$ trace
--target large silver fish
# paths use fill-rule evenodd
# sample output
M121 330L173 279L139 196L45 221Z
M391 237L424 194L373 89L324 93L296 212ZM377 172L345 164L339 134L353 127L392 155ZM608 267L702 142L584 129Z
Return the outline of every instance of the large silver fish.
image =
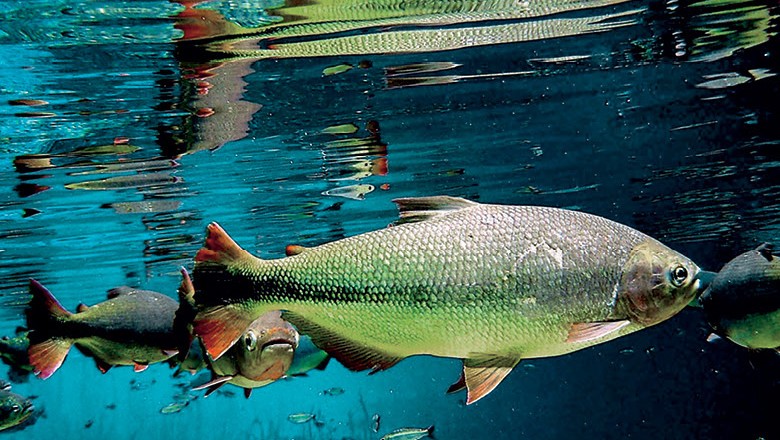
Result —
M400 209L402 224L310 248L281 259L262 260L242 249L215 223L209 225L205 247L197 253L194 278L199 309L193 325L213 359L223 355L255 318L270 310L285 310L284 316L319 346L352 370L383 370L411 355L424 354L465 359L462 382L468 389L468 404L492 391L521 359L559 355L601 343L664 321L685 307L697 295L699 269L692 261L652 238L625 225L582 212L546 207L481 204L459 198L439 196L394 200Z

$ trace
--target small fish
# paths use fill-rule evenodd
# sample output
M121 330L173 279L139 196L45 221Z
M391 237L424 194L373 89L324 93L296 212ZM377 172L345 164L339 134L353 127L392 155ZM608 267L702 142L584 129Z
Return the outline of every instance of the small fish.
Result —
M375 187L370 184L359 184L357 185L353 185L336 188L322 192L322 195L342 197L354 200L364 200L366 195L374 191Z
M28 399L12 392L10 384L0 381L0 431L19 425L26 421L34 413L34 408L32 402Z
M320 394L328 396L338 396L344 394L345 390L343 388L339 387L332 387L321 392Z
M315 420L315 415L310 413L295 413L288 416L287 420L295 424L301 424L306 423L310 421Z
M344 63L325 68L322 72L323 76L328 76L340 74L345 73L353 68L352 64Z
M264 314L252 323L239 340L226 354L218 359L211 361L211 367L214 374L211 381L194 388L194 390L207 389L207 396L221 387L224 383L230 383L244 388L246 398L250 395L252 389L269 384L283 377L287 372L293 361L295 351L298 346L298 333L292 325L282 319L280 311L272 311Z
M453 388L467 387L469 404L491 392L522 359L562 355L658 324L679 312L700 292L699 269L692 261L637 230L591 214L556 208L483 204L448 196L396 199L401 218L397 225L306 249L299 255L273 260L260 259L239 247L216 222L209 225L205 246L197 253L194 274L197 310L193 326L211 357L220 358L257 316L270 310L285 310L283 317L352 371L383 370L412 355L423 354L464 359L462 377Z
M400 428L382 436L380 440L416 440L428 437L433 437L434 425L432 425L426 428Z
M773 246L765 243L754 250L741 254L730 261L716 274L706 290L699 299L707 320L717 335L728 339L741 346L753 349L771 349L780 350L780 257L772 254Z
M358 127L355 124L349 123L343 124L338 125L330 126L322 130L321 133L326 134L338 135L339 134L352 134L358 131Z
M120 155L129 154L140 150L140 148L126 143L121 143L117 144L113 144L90 146L82 147L74 150L68 155L81 156L90 156L113 155Z
M168 404L159 411L163 414L168 414L177 413L189 405L189 401L179 401Z
M175 184L184 181L179 177L163 172L134 175L110 177L105 179L95 180L66 184L65 188L71 190L112 190L130 188L139 188L155 186Z
M143 371L150 364L168 359L177 353L172 323L179 303L165 295L150 291L134 289L124 286L109 290L108 300L88 307L80 305L78 313L68 312L57 300L50 291L37 281L30 279L30 292L33 296L26 311L30 343L28 350L29 360L35 374L42 379L50 377L62 364L72 345L95 360L97 367L104 373L114 365L132 365L136 371Z
M372 422L371 426L372 432L377 433L379 432L380 426L381 416L377 413L375 413L372 417Z

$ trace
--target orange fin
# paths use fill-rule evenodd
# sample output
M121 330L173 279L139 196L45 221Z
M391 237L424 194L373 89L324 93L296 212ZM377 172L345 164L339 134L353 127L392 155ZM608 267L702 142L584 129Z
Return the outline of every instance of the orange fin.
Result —
M136 372L140 372L145 371L148 367L150 365L146 364L138 363L134 362L133 367L134 371Z
M605 336L611 333L619 330L630 323L629 319L620 321L598 322L574 323L571 327L568 334L567 343L574 343L591 341Z
M302 253L308 249L303 246L299 245L287 245L285 249L286 256L291 256L298 255Z
M225 231L220 225L213 221L207 228L207 235L204 246L197 253L195 259L196 263L200 263L207 262L226 265L251 255L237 244Z
M28 354L29 362L33 369L34 374L43 379L49 378L62 364L72 344L70 340L56 338L52 338L39 343L31 344L28 349Z
M254 320L251 315L245 313L238 309L233 305L221 305L208 308L204 311L198 312L194 320L194 331L201 339L205 348L212 359L217 359L223 355L240 337L249 327Z
M466 405L471 404L485 396L498 386L501 382L512 370L521 359L511 359L499 357L491 357L493 358L475 359L464 359L463 372L466 387L468 391Z
M404 358L392 355L352 341L338 334L311 322L299 315L289 312L284 312L283 317L298 328L300 333L308 335L317 347L334 357L347 368L353 371L359 371L370 369L372 373L390 368Z

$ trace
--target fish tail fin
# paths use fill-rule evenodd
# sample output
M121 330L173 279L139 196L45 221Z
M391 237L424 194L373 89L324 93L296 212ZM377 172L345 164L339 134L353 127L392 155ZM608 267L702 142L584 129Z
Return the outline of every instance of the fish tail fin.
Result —
M50 377L62 364L72 344L70 339L55 336L57 324L69 318L72 314L64 308L49 290L36 280L30 279L29 290L32 296L28 306L25 311L29 333L30 344L28 351L29 360L35 374L42 379Z
M219 306L208 307L198 312L194 320L194 333L200 337L207 352L213 359L218 359L236 342L256 318L253 314L234 305L217 305Z
M217 222L211 222L207 228L207 235L204 246L197 253L195 258L196 264L215 264L229 266L235 262L245 258L251 255L237 244Z

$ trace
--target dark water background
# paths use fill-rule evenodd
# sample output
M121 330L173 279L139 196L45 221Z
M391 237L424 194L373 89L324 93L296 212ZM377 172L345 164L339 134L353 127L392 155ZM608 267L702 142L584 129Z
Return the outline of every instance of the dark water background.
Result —
M7 1L0 4L0 330L9 336L23 323L29 277L44 283L68 308L103 301L106 289L125 284L175 295L180 265L190 268L209 221L219 221L243 247L269 258L282 256L286 244L314 245L386 226L396 218L392 198L446 193L486 202L551 205L588 211L635 227L680 251L711 271L764 241L777 241L780 224L780 155L778 3L770 0L582 1L294 2L107 2ZM709 331L699 310L689 309L657 327L563 357L524 361L493 394L466 408L461 394L443 394L461 368L456 360L416 357L380 374L351 373L334 361L326 369L259 389L246 401L237 387L204 399L200 395L179 413L160 413L191 381L158 364L139 374L126 367L100 374L92 361L74 350L58 372L45 382L33 377L13 385L16 392L32 396L42 415L22 431L0 433L9 438L308 438L377 438L396 427L435 425L437 438L778 438L780 364L776 356L749 352L726 341L706 343ZM288 414L312 412L321 423L291 424ZM329 134L323 129L354 123L354 134ZM373 414L381 415L379 434L371 431ZM336 397L321 393L333 386L346 390Z

